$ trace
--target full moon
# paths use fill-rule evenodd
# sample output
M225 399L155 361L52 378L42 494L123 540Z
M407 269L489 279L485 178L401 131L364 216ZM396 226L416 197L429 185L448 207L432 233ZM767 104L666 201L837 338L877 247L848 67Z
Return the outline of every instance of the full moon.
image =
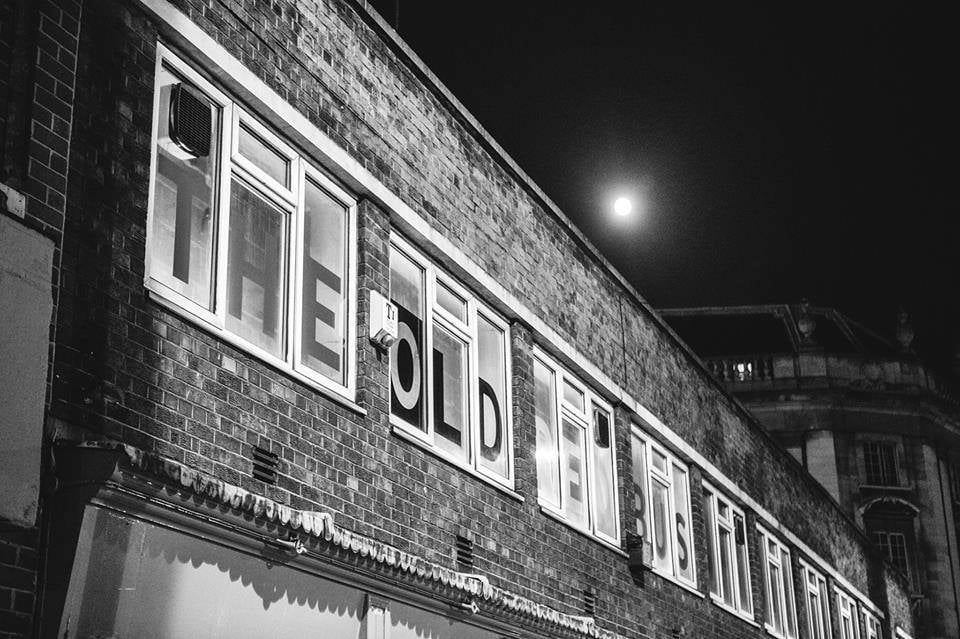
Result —
M629 215L632 210L632 203L628 198L624 197L618 197L614 203L614 212L620 216L625 216Z

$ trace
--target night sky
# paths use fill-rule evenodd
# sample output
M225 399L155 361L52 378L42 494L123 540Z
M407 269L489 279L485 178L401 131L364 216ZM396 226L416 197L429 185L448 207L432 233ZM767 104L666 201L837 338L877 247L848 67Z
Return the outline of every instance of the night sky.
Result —
M809 301L838 309L891 337L900 305L912 314L920 353L941 368L947 367L960 331L960 295L956 185L958 133L958 43L947 15L915 3L878 3L859 6L758 3L738 8L727 3L501 2L452 3L403 0L399 17L399 34L520 165L655 307ZM627 224L612 215L612 200L628 193L640 209ZM393 0L372 3L393 24Z

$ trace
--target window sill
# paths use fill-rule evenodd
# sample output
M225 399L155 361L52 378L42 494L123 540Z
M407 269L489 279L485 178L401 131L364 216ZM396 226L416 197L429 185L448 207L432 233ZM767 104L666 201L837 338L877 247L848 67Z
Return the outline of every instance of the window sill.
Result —
M876 491L885 490L885 491L908 492L915 490L913 484L898 484L894 485L872 484L863 482L859 484L859 488Z
M661 571L651 566L650 569L651 573L668 581L702 598L706 598L708 596L700 591L695 586L683 581L672 575Z
M711 592L709 596L712 601L717 607L740 620L748 624L757 628L761 628L761 624L756 621L752 615L750 616L728 605L721 599Z
M764 629L766 633L778 639L797 639L797 635L792 636L784 633L777 633L773 627L766 623L764 623Z
M186 322L213 335L217 339L227 343L263 365L269 367L284 376L295 380L333 401L361 416L367 416L367 411L353 400L354 398L343 395L290 368L268 360L255 353L240 339L199 317L169 299L156 287L151 285L151 281L146 279L145 284L149 299L173 313Z
M626 558L630 556L625 552L621 548L609 541L601 538L595 535L591 532L575 525L550 506L539 501L540 511L545 515L563 524L567 527L583 535L591 540L620 555Z
M523 503L526 499L511 488L500 483L488 476L464 464L460 461L445 454L422 439L391 420L391 429L394 435L416 445L433 456L453 466L458 470L467 474L493 487L511 498Z

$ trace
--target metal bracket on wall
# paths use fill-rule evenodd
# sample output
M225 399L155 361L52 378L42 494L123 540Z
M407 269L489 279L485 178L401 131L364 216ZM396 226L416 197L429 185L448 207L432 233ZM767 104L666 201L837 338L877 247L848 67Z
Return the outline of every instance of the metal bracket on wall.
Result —
M2 193L5 201L5 206L7 211L21 219L25 217L25 195L12 187L8 185L0 183L0 193Z

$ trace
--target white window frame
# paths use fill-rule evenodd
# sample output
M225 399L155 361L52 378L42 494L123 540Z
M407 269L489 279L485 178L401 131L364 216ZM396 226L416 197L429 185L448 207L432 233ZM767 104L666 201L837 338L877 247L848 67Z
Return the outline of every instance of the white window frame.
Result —
M804 592L804 600L807 611L807 620L810 636L814 637L814 627L819 629L819 636L825 639L832 639L832 624L829 612L830 607L829 598L829 591L825 576L800 557L801 574ZM820 605L814 606L811 599L811 594L815 594ZM810 582L811 575L815 582L813 586Z
M651 570L657 574L692 589L697 589L697 573L695 543L693 531L691 503L692 497L692 485L689 466L667 449L651 438L635 423L632 429L634 446L638 443L643 447L643 456L646 474L644 481L645 498L647 502L644 525L649 537L650 547L655 549L656 545L652 503L653 486L655 482L666 489L668 511L671 516L671 520L668 525L672 572L667 572L656 565L656 559L651 559ZM677 465L686 471L687 491L687 499L683 509L689 529L690 528L688 553L692 577L688 578L681 574L677 550L677 533L672 517L677 511L675 499L673 468ZM666 473L654 467L653 460L654 451L666 458ZM649 542L645 538L644 545Z
M853 598L835 586L834 587L835 595L837 603L839 632L838 631L839 639L860 639L860 633L858 609L858 604Z
M617 462L615 418L612 406L557 363L539 347L534 346L533 356L554 375L554 396L556 421L554 434L557 447L557 458L561 460L559 467L559 503L555 504L538 495L538 502L542 510L573 528L619 549L621 534ZM564 488L567 484L567 471L559 450L563 436L562 432L564 420L571 422L584 432L584 464L586 468L586 479L587 522L584 527L565 515ZM608 412L609 418L609 437L612 466L612 493L614 502L615 536L608 535L597 529L596 492L598 485L593 452L594 432L593 408ZM564 399L565 383L583 393L584 405L582 410Z
M711 503L712 511L714 516L713 521L706 521L708 535L707 542L712 548L717 561L716 569L718 574L712 576L709 590L711 598L717 605L752 622L754 616L751 575L749 570L750 560L749 544L747 538L747 521L744 511L723 495L709 483L704 480L703 489L710 492L707 498ZM722 568L720 561L720 528L728 532L728 554L732 571L730 578L732 586L733 604L732 608L724 599L723 575L719 574ZM738 514L743 521L744 549L746 554L747 570L745 576L747 593L740 593L739 578L742 567L736 555L736 533L735 518ZM720 514L720 503L727 507L728 516L724 518ZM717 592L713 591L716 585Z
M882 634L880 621L878 617L871 611L861 604L860 607L864 625L863 632L863 639L881 639Z
M764 584L765 606L771 607L773 600L771 589L776 587L783 606L782 610L777 611L771 608L771 615L778 615L784 630L781 634L774 626L764 620L764 627L768 633L781 639L797 639L798 627L796 615L797 608L793 580L793 568L791 564L791 554L789 549L766 529L758 524L757 528L761 542L761 566ZM780 569L781 581L775 585L772 581L772 575L769 567L771 563L775 563ZM778 557L774 559L769 556L768 545L771 541L778 549ZM792 599L792 606L787 606L788 597ZM789 593L786 591L789 584Z
M219 154L216 181L215 219L211 247L214 256L211 261L212 311L167 286L159 279L153 257L155 239L152 232L157 178L157 142L161 92L154 90L150 182L148 204L144 285L157 301L225 341L334 399L353 407L356 393L357 200L221 91L204 79L200 73L162 43L158 43L155 76L158 80L164 67L171 69L202 92L220 111L220 136L211 142ZM267 352L226 328L227 261L228 257L230 189L234 178L243 183L286 217L281 271L280 356ZM344 384L332 379L300 363L302 270L298 268L302 256L305 180L309 178L345 208L345 278L346 314L344 321ZM283 187L237 152L237 132L241 122L290 161L290 187Z
M425 358L423 388L426 416L425 431L390 412L390 422L395 432L423 446L433 454L494 484L512 491L514 487L514 465L512 407L512 373L510 329L508 323L482 303L470 292L437 267L411 244L398 234L391 233L390 250L397 250L422 270L424 275L423 337ZM433 350L433 329L436 325L467 344L467 425L469 443L467 461L452 455L436 444L434 430L433 381L434 373L431 354ZM477 381L479 373L478 332L479 316L502 331L504 351L504 434L505 440L504 449L507 456L507 477L501 476L479 463L478 452L480 445L480 401ZM438 281L465 301L467 322L462 321L440 306L436 297Z

